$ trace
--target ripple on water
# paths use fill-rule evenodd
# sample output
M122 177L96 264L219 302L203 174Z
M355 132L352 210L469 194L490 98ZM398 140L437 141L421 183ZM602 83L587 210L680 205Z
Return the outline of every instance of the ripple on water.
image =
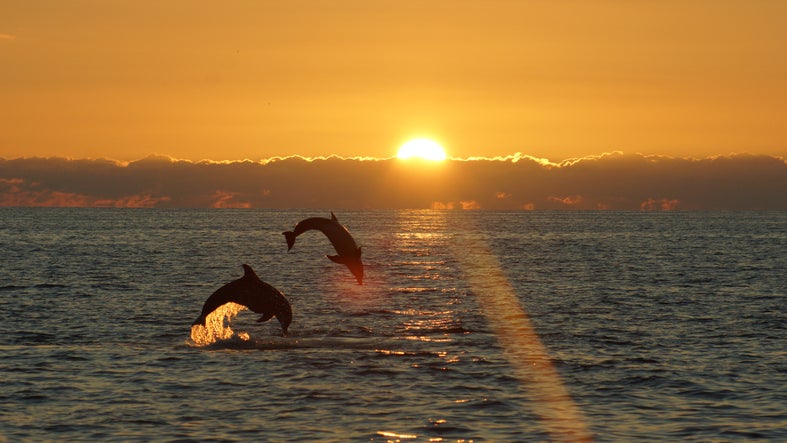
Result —
M322 235L305 235L289 254L280 233L305 216L326 216L324 211L2 209L0 240L8 254L1 255L0 366L0 435L9 441L87 440L108 441L553 441L527 377L519 377L478 302L485 295L465 282L458 257L469 240L487 245L503 277L531 320L561 379L599 441L784 441L785 329L783 320L785 215L726 213L582 213L451 211L362 211L337 214L363 246L368 279L359 287L346 270L323 257L334 252ZM218 315L208 328L189 328L210 292L238 275L240 263L247 263L290 298L295 313L289 337L280 337L276 322L256 323L257 316L241 310Z

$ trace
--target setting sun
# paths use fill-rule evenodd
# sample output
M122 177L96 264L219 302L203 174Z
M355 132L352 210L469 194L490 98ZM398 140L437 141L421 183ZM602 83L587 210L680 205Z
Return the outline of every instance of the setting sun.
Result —
M435 141L430 139L421 138L411 140L403 144L398 150L397 157L401 159L419 158L424 160L439 161L445 160L447 156L445 151L441 145Z

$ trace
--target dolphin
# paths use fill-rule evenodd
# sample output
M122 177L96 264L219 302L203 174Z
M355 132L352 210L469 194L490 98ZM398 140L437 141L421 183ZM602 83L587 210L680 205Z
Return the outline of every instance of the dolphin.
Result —
M275 316L281 325L282 331L282 336L286 336L288 327L292 319L292 313L290 304L281 292L272 286L260 280L250 266L243 264L244 273L243 277L228 283L216 290L204 303L200 316L191 325L205 325L207 315L226 303L233 302L244 306L256 313L263 314L257 321L264 322Z
M305 219L297 223L293 231L289 231L283 232L288 246L288 252L293 246L298 235L310 230L318 230L325 234L334 247L338 255L326 255L333 262L345 265L355 277L359 285L363 285L364 268L361 259L361 248L357 246L355 241L347 229L347 228L340 224L334 213L331 211L331 218L314 217Z

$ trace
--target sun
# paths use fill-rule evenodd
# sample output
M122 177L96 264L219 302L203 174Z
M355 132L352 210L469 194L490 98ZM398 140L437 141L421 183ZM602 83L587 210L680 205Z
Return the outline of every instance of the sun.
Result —
M447 154L441 145L437 142L433 140L425 138L418 138L407 141L400 147L397 154L397 158L402 159L418 158L420 159L434 161L442 161L447 158Z

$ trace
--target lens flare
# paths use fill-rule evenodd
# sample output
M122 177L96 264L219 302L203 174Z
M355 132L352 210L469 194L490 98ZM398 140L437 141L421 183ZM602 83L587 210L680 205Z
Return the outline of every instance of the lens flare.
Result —
M485 241L475 236L466 236L456 242L462 244L461 250L454 251L466 279L478 299L481 309L524 389L529 392L544 426L555 441L591 442L592 437L581 412L572 400L557 371L547 351L538 336L510 283L504 274L497 259Z

